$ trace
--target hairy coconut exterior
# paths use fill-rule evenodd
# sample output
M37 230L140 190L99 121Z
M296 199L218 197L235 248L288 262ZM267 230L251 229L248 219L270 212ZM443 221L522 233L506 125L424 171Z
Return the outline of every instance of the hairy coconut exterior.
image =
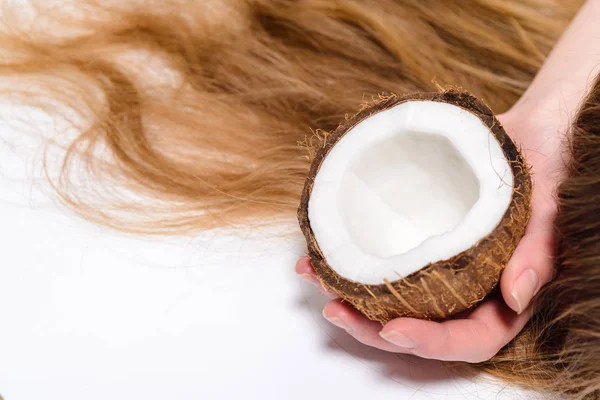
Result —
M522 155L489 108L475 97L464 91L453 89L438 93L419 93L400 97L393 94L366 105L355 115L344 122L334 131L326 135L315 154L298 209L299 223L306 240L311 261L323 285L351 304L369 318L384 323L398 317L411 317L437 320L444 319L473 307L483 300L498 284L501 273L523 235L530 215L530 204L532 185L528 169ZM407 101L436 101L458 106L476 115L492 132L500 144L513 173L513 192L511 201L501 221L489 235L481 239L471 248L449 259L433 263L399 280L377 284L365 284L344 278L329 266L314 236L308 216L308 206L315 178L324 159L336 143L352 128L370 116Z

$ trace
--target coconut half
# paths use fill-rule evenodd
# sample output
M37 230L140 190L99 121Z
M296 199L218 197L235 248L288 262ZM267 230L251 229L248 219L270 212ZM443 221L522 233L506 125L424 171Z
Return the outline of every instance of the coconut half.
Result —
M497 286L502 271L524 233L530 214L531 180L523 157L488 107L464 91L450 90L442 93L422 93L402 97L389 96L367 105L326 137L316 153L305 186L298 212L299 222L306 239L312 263L323 284L370 318L384 323L396 317L405 316L427 319L444 319L475 306Z

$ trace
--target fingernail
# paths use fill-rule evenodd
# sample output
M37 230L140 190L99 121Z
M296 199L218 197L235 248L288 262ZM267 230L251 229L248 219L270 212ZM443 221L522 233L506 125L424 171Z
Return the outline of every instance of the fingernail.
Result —
M338 317L332 317L328 316L325 314L325 310L324 309L322 313L324 318L334 325L348 332L352 332L352 329L349 324L348 324Z
M511 293L517 304L517 313L521 314L525 308L526 308L533 297L537 292L539 288L539 279L535 271L531 269L524 270L516 281L513 287L512 293Z
M308 273L303 273L299 275L301 278L311 283L316 284L320 284L319 280L314 276Z
M395 345L404 348L411 349L416 347L417 343L402 333L395 331L390 331L388 332L380 332L379 334L382 338Z

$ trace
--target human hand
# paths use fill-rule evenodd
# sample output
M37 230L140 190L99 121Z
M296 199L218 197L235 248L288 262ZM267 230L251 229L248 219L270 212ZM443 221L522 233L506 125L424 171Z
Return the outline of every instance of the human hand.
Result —
M500 286L503 298L488 299L463 318L439 322L426 321L412 318L400 318L390 321L382 328L380 323L369 320L348 304L334 298L325 308L323 314L330 322L344 329L362 343L384 350L400 353L410 353L421 357L452 361L480 362L489 359L518 334L532 314L528 306L532 298L544 284L551 280L553 273L554 232L553 221L557 211L556 201L553 195L555 188L564 175L565 166L560 153L561 143L560 136L553 131L557 126L555 118L532 118L533 113L526 115L517 111L511 111L498 117L515 142L521 146L530 165L534 184L532 203L532 215L525 234L515 251L501 278ZM321 286L308 258L301 258L296 265L296 272L308 281L325 291L331 297L335 297Z

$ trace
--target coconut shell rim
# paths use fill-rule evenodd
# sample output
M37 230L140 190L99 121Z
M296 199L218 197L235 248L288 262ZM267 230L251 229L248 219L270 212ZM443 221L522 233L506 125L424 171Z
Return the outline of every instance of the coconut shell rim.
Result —
M323 284L345 299L366 299L392 295L403 303L400 293L404 287L414 285L427 285L422 278L441 269L459 270L473 267L474 253L481 254L486 248L487 243L497 237L499 230L512 226L516 222L522 226L518 239L522 236L530 215L531 190L532 186L529 170L523 156L490 108L474 96L463 90L451 89L442 92L428 93L415 93L402 96L392 95L382 96L377 100L362 107L358 113L342 122L334 131L326 135L323 144L316 150L304 187L298 211L299 224L307 242L313 266ZM411 274L393 281L386 281L380 284L366 284L345 278L328 265L314 237L308 216L308 205L314 181L323 161L337 142L342 139L347 132L364 120L376 114L409 101L437 101L458 106L475 115L487 126L501 146L505 157L510 165L513 176L513 190L510 202L503 216L489 234L481 238L468 249L448 259L428 264ZM444 318L470 308L479 302L493 290L499 280L502 264L492 285L478 293L486 293L476 299L466 300L445 282L458 303L452 313L442 312L439 307L430 315L423 315L419 312L411 312L410 302L406 301L409 310L408 315L427 319ZM520 205L524 206L525 212L520 212L518 216L520 221L512 221L514 208Z

